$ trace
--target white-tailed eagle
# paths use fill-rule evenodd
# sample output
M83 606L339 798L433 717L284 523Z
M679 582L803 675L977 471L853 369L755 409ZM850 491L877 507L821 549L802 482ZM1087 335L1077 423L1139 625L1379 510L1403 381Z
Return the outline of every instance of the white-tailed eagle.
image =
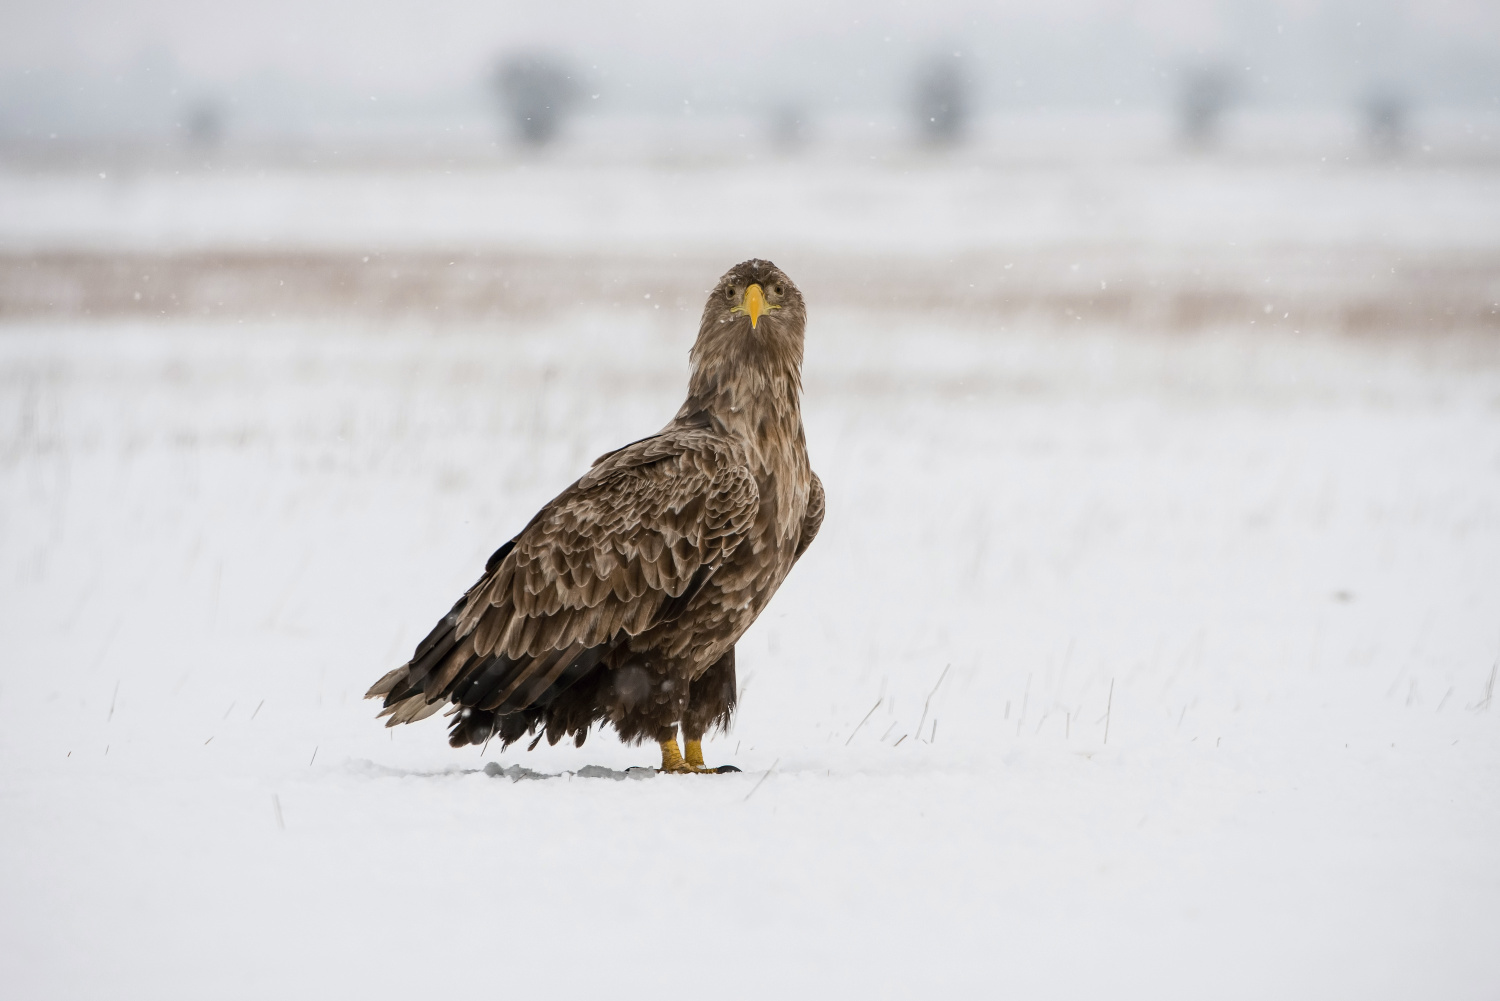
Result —
M409 662L383 676L366 695L383 698L388 725L414 722L451 705L450 744L456 747L497 739L503 748L530 733L554 743L567 734L580 746L593 725L609 723L626 742L659 741L664 772L703 772L702 735L729 722L736 704L735 643L759 615L819 530L824 513L824 489L809 465L800 408L805 312L803 297L785 274L768 261L749 260L731 269L711 292L692 351L687 400L661 432L600 457L586 474L543 507L525 528L491 556L480 579L420 643ZM676 740L679 725L686 743L685 757Z

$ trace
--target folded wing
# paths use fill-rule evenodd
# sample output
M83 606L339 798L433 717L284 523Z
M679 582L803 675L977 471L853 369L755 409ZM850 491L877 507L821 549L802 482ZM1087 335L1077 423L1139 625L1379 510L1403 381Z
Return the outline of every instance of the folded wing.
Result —
M663 433L603 457L590 472L543 508L520 535L492 555L484 575L419 645L410 662L384 676L366 695L384 696L388 726L424 718L450 702L463 707L508 713L547 703L594 668L622 641L677 616L748 534L760 502L755 481L727 441L705 428L688 428Z

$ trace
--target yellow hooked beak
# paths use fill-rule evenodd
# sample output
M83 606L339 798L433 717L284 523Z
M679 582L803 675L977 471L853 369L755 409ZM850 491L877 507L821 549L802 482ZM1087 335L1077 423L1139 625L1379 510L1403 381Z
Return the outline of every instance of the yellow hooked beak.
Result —
M759 284L753 283L746 288L741 305L736 311L744 312L750 316L753 330L757 327L759 316L768 310L763 291Z

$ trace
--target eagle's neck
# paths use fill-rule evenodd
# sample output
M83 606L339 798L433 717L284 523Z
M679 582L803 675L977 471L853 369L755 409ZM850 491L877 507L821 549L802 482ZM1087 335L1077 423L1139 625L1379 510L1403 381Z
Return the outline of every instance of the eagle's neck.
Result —
M676 417L680 421L708 419L742 444L746 461L757 480L777 539L784 544L794 543L810 496L811 476L800 409L802 345L801 323L775 327L763 321L759 332L704 331L693 349L688 397ZM726 332L732 336L707 336Z
M682 420L696 413L708 413L730 433L742 439L767 462L776 463L784 447L804 447L800 409L802 345L801 325L778 326L763 320L760 331L704 331L691 352L692 369L687 399L677 417Z

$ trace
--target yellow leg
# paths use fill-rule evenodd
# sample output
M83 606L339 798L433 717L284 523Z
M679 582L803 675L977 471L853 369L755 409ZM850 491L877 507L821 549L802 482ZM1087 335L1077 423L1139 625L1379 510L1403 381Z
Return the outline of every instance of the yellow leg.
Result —
M713 774L719 770L706 767L703 761L701 742L694 740L687 741L687 758L682 755L675 737L660 742L662 761L660 771L672 773L686 773ZM731 766L725 766L726 771L739 771Z
M710 774L741 771L734 766L726 765L716 768L707 767L704 762L701 741L689 739L686 743L686 758L680 752L675 738L661 742L663 761L661 771L683 773Z
M683 757L675 737L660 742L662 761L660 771L674 773L691 772L699 770L686 762Z

